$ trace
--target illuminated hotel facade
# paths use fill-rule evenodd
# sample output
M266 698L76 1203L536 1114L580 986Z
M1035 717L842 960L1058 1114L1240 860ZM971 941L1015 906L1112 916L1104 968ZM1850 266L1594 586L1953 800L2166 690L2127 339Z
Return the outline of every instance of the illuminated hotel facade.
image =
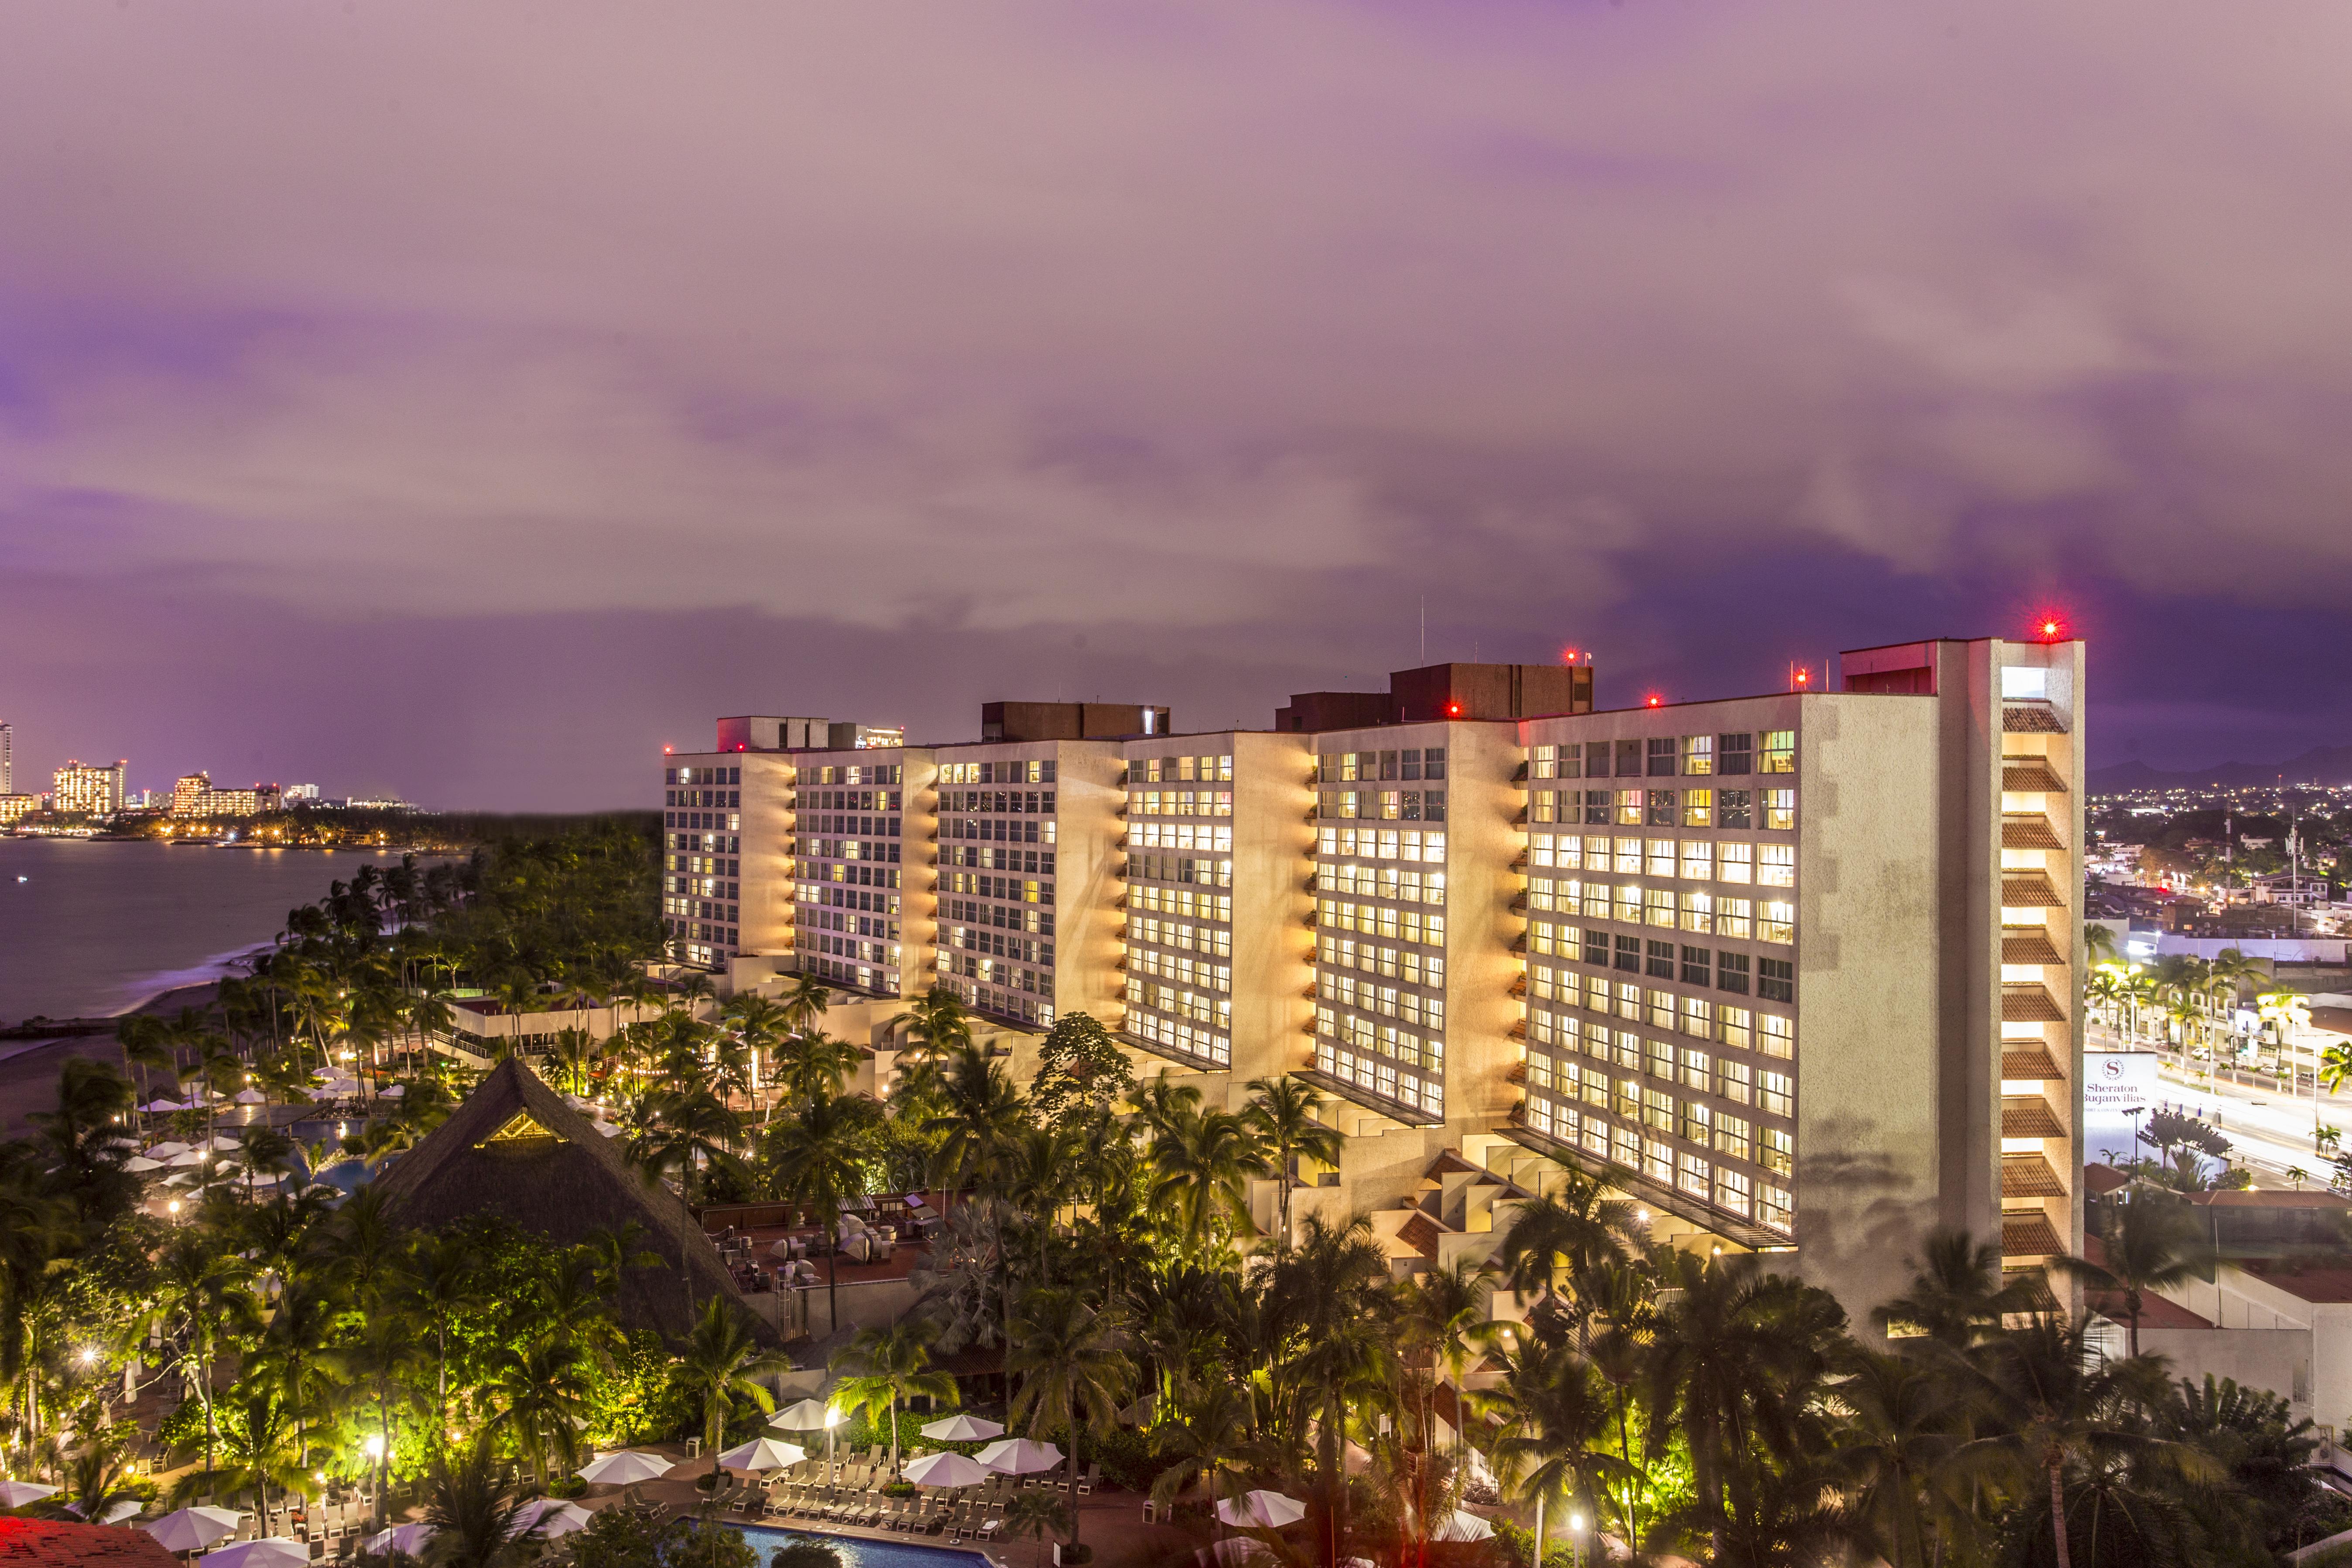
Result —
M1369 1212L1393 1258L1437 1262L1490 1247L1507 1207L1580 1163L1643 1204L1661 1233L1732 1248L1787 1251L1859 1314L1906 1283L1904 1258L1936 1224L2000 1237L2011 1267L2032 1266L2080 1242L2082 645L1975 639L1854 651L1842 659L1843 689L1596 712L1591 667L1441 666L1397 674L1387 693L1304 693L1267 730L1173 734L1167 710L1100 704L990 704L979 742L920 745L817 720L725 720L718 752L665 757L665 910L679 955L755 988L813 973L840 990L827 1027L876 1047L887 1079L894 1016L937 984L963 994L1023 1079L1054 1019L1085 1010L1109 1026L1146 1075L1164 1069L1238 1107L1251 1080L1293 1075L1316 1086L1345 1142L1336 1169L1296 1172L1295 1214Z
M124 806L128 762L119 761L110 765L86 764L71 760L54 771L51 807L55 812L107 816L121 812Z

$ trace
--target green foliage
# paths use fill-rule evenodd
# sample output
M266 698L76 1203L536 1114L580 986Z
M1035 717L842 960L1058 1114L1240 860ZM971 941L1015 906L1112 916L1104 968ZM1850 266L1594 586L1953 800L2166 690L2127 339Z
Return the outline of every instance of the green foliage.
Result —
M1051 1122L1114 1103L1132 1089L1136 1081L1131 1063L1101 1023L1085 1012L1074 1012L1058 1018L1038 1047L1038 1065L1028 1094L1031 1105L1041 1121Z
M843 1559L837 1549L815 1541L802 1539L793 1541L773 1552L769 1559L769 1568L843 1568Z

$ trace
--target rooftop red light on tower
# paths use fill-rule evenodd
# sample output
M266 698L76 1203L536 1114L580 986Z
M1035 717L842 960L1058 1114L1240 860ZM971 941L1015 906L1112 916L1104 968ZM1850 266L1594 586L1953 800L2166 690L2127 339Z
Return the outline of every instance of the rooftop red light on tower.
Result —
M1662 696L1653 693L1646 698L1646 705L1654 708L1662 705Z
M2050 643L2064 640L2071 635L2067 618L2062 611L2045 608L2035 612L2032 620L2032 636L2034 640Z
M1458 717L1462 713L1461 705L1457 702L1448 702L1446 710L1449 717Z

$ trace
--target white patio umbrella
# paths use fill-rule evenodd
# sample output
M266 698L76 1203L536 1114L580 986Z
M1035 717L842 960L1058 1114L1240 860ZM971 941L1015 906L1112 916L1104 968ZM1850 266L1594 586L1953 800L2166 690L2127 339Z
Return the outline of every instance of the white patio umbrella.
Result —
M59 1488L29 1481L5 1480L0 1482L0 1506L16 1508L55 1494Z
M1064 1457L1056 1446L1024 1438L1009 1438L992 1444L979 1452L978 1460L989 1468L1002 1474L1026 1474L1048 1470L1062 1463Z
M170 1552L182 1552L201 1550L234 1533L244 1515L238 1511L208 1507L192 1507L176 1510L142 1527Z
M992 1472L974 1459L953 1450L945 1450L922 1456L905 1466L905 1479L919 1485L943 1488L959 1488L976 1484L987 1479Z
M173 1157L165 1163L175 1168L194 1168L205 1164L210 1157L205 1151L192 1149Z
M661 1478L674 1467L674 1462L661 1456L635 1451L623 1450L599 1458L577 1472L582 1479L592 1483L626 1485Z
M599 1134L608 1138L617 1136L623 1130L619 1124L609 1122L596 1122L592 1124Z
M1273 1529L1294 1523L1304 1517L1306 1510L1304 1503L1279 1493L1260 1489L1220 1501L1216 1508L1217 1517L1224 1523L1234 1526Z
M1465 1510L1457 1510L1431 1532L1431 1539L1444 1541L1472 1541L1491 1538L1495 1532L1492 1525L1487 1520Z
M240 1140L226 1135L217 1135L211 1140L210 1147L216 1151L233 1151L241 1147Z
M133 1156L125 1161L124 1169L134 1173L141 1173L164 1168L164 1162L142 1156Z
M266 1537L215 1549L205 1556L205 1563L222 1568L305 1568L310 1558L306 1542L285 1537Z
M835 1424L828 1406L823 1400L805 1398L775 1413L767 1424L771 1426L793 1430L820 1430Z
M183 1142L166 1141L153 1145L143 1152L144 1156L160 1162L187 1152L192 1146Z
M266 1103L267 1096L257 1089L247 1088L237 1092L233 1098L236 1103L247 1105L257 1105Z
M120 1523L137 1515L143 1510L144 1504L139 1500L132 1497L119 1500L108 1507L98 1522L108 1525Z
M509 1533L510 1538L530 1534L543 1540L551 1540L585 1527L593 1517L589 1511L574 1503L559 1500L539 1499L527 1503L520 1511Z
M435 1526L419 1521L382 1531L364 1539L362 1546L371 1553L384 1553L389 1548L409 1555L417 1555L435 1531Z
M721 1453L715 1458L718 1468L749 1471L761 1471L785 1468L807 1458L806 1451L798 1446L765 1437L759 1437Z
M381 1090L378 1098L394 1099L404 1098L404 1085L394 1084Z
M980 1441L1002 1436L1004 1430L1002 1425L987 1419L960 1413L927 1425L920 1428L922 1436L943 1441Z

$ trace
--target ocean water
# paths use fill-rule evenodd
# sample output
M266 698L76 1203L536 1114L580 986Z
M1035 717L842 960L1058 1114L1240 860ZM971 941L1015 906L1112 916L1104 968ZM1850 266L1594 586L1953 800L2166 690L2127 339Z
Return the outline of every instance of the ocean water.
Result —
M777 1549L798 1540L814 1541L835 1549L846 1568L992 1568L989 1558L981 1552L956 1547L938 1547L761 1526L732 1524L752 1546L763 1567Z
M229 961L273 940L290 909L323 898L333 879L348 879L359 866L383 856L346 851L269 849L38 838L0 838L0 1025L39 1015L54 1017L108 1016L130 1009L163 991L219 977Z

